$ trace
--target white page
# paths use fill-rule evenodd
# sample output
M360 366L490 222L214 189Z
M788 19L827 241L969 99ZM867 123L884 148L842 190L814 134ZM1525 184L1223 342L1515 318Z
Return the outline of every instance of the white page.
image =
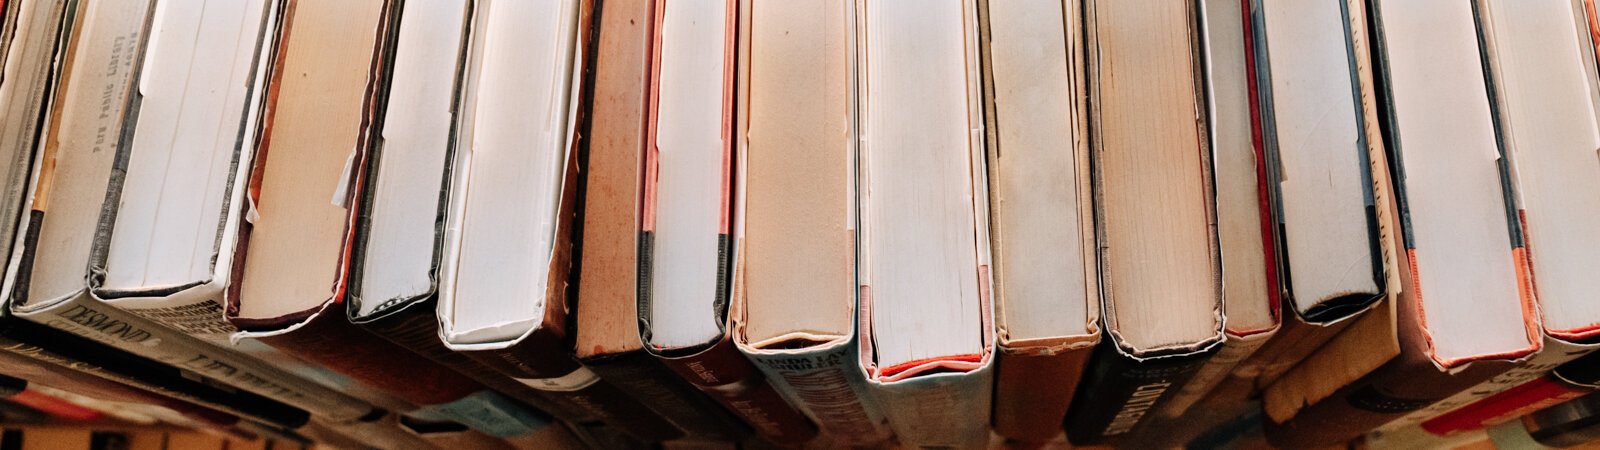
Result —
M1090 301L1098 302L1098 294L1090 298L1085 277L1084 233L1093 231L1080 229L1080 173L1078 148L1084 137L1079 135L1080 104L1074 97L1082 80L1073 79L1068 58L1081 44L1075 35L1069 41L1065 19L1078 20L1077 11L1064 12L1061 0L991 1L989 2L990 45L998 142L993 142L997 175L992 181L996 203L996 248L998 293L1005 329L1011 339L1045 338L1085 334Z
M732 93L724 92L724 78L728 4L722 1L680 1L666 1L664 16L659 26L659 100L656 130L659 169L655 202L655 231L650 279L652 344L672 348L704 344L720 334L720 318L715 316L714 301L727 293L717 292L719 235L723 233L723 197L727 182L722 173L728 143L723 141L723 99Z
M1570 330L1600 324L1600 303L1595 297L1600 291L1600 121L1596 114L1596 75L1582 61L1596 57L1578 39L1588 39L1586 18L1575 15L1571 5L1561 1L1494 2L1487 2L1496 58L1497 88L1511 156L1516 165L1530 259L1547 330Z
M116 290L169 287L206 281L211 277L231 174L230 167L241 145L239 141L250 93L249 84L267 2L263 0L159 0L138 89L143 96L129 152L129 163L110 244L104 289Z
M149 2L131 2L91 5L80 19L84 23L75 45L77 62L67 69L70 82L60 91L60 120L56 129L50 131L54 172L50 179L39 181L50 185L45 216L37 231L37 248L46 250L35 252L31 274L22 274L29 283L30 301L48 301L78 294L86 288L84 270L90 259L96 225L103 205L116 151L117 133L131 87L137 47L134 43L144 36L143 30L149 9Z
M372 203L368 210L371 219L366 234L366 253L361 264L360 291L352 293L362 299L359 314L367 314L389 300L427 295L434 290L436 231L447 151L453 122L452 105L455 95L459 56L464 38L468 0L412 0L404 3L395 54L378 160L371 191Z
M0 210L0 240L9 248L19 223L19 204L28 184L30 161L38 145L35 132L41 127L40 115L49 102L45 92L61 24L62 3L55 0L10 0L18 3L11 11L16 15L13 39L5 55L0 55L4 73L0 75L0 202L4 202Z
M467 93L472 96L473 120L462 124L467 155L456 169L466 171L465 198L457 272L444 275L455 277L455 288L446 304L452 319L444 333L451 343L483 342L516 338L543 317L548 268L551 262L557 205L568 148L568 98L577 16L576 1L536 2L498 0L478 2L479 26L475 31L482 34L479 66L468 72L476 86Z
M1358 126L1344 18L1339 1L1310 2L1271 0L1263 4L1267 53L1262 60L1268 62L1275 137L1280 165L1279 182L1292 298L1300 311L1306 311L1325 300L1347 295L1378 292L1374 271L1371 243L1376 237L1368 224L1363 191L1368 188L1362 174L1369 169L1362 155L1367 151L1358 140L1362 132Z
M1445 0L1384 0L1378 5L1385 48L1394 119L1397 125L1399 159L1404 171L1404 186L1414 247L1411 261L1419 281L1416 289L1432 340L1436 359L1444 360L1515 351L1529 347L1519 295L1500 175L1496 162L1498 156L1471 3Z
M862 123L865 221L861 227L867 235L863 271L870 271L872 336L879 368L936 357L979 354L984 348L978 283L972 161L970 133L979 126L980 117L970 117L968 64L966 47L970 25L963 11L971 5L961 0L872 0L866 4L864 67L865 86Z

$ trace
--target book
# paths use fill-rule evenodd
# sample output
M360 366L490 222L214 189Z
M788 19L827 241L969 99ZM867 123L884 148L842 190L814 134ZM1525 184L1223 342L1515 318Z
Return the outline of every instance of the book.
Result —
M350 224L363 175L360 138L370 105L371 73L383 16L393 4L305 0L296 2L290 10L281 59L273 70L265 136L256 144L248 198L256 213L242 220L232 283L225 298L227 319L240 330L233 340L255 339L297 357L323 366L416 406L402 411L424 419L448 419L501 439L523 435L548 425L549 417L489 390L462 375L351 325L345 314L345 296L352 229ZM320 45L330 39L352 44L333 48Z
M644 442L662 441L681 434L674 426L576 361L567 340L568 290L576 183L579 113L592 4L575 0L541 5L477 1L469 40L448 177L448 202L438 285L438 320L444 345L535 389ZM506 276L508 271L526 276Z
M1368 119L1360 104L1356 42L1364 36L1365 24L1351 19L1348 3L1304 4L1251 1L1251 20L1256 28L1254 78L1260 88L1259 113L1269 179L1274 225L1285 314L1282 330L1242 367L1254 374L1256 386L1268 385L1351 323L1351 319L1373 307L1389 288L1384 264L1376 195L1371 188L1369 144L1361 126ZM1353 113L1329 116L1330 105L1345 105ZM1350 273L1371 274L1365 277L1352 277Z
M1254 388L1257 368L1242 363L1274 339L1282 322L1275 239L1268 183L1268 160L1261 144L1255 70L1254 34L1258 31L1251 27L1248 4L1241 0L1206 1L1199 10L1205 59L1208 135L1213 153L1219 252L1221 252L1226 340L1217 352L1155 415L1164 422L1191 421L1193 408L1214 391L1241 392L1218 387L1225 383L1240 383ZM1243 402L1236 396L1218 396L1205 401L1208 412L1219 410L1218 404Z
M644 161L642 211L638 252L638 324L645 349L678 374L722 404L767 440L779 444L804 444L816 435L816 428L798 409L786 402L748 359L741 355L727 332L740 326L729 311L730 275L735 249L730 235L733 213L732 172L738 1L692 2L678 0L661 2L653 20L655 36Z
M1430 433L1443 436L1466 431L1479 430L1517 419L1537 411L1590 394L1600 389L1600 354L1589 353L1552 369L1547 373L1439 416L1430 418L1419 424L1422 429Z
M67 42L74 26L73 17L69 10L76 8L76 2L57 0L17 1L0 10L8 11L0 22L0 81L0 129L0 162L5 166L0 171L0 200L11 206L21 201L26 191L35 151L39 147L38 132L45 125L60 77ZM9 206L0 210L0 238L8 242L15 233L19 222L19 209Z
M1600 81L1596 76L1589 24L1578 2L1553 2L1514 8L1480 2L1474 4L1492 105L1515 185L1514 202L1517 220L1523 232L1531 295L1536 302L1543 331L1544 349L1521 366L1389 424L1386 429L1411 425L1539 377L1557 366L1594 350L1600 343L1600 309L1593 308L1588 294L1600 289L1600 281L1579 273L1593 263L1592 253L1600 250L1600 239L1579 225L1600 219L1600 202L1591 194L1600 194L1600 169L1589 163L1595 148L1600 148L1600 103L1596 96Z
M221 325L221 294L228 284L241 209L253 142L261 136L268 75L277 47L275 36L282 25L286 3L274 0L233 0L206 8L181 0L155 1L133 98L123 129L126 136L118 145L122 154L113 175L99 242L92 262L98 274L89 283L94 296L119 308L139 314L159 315L185 333L227 334Z
M1097 237L1102 285L1102 309L1109 338L1100 346L1066 420L1068 440L1078 445L1112 443L1134 434L1202 368L1224 339L1222 290L1211 157L1204 99L1204 69L1200 53L1197 5L1178 1L1148 2L1087 2L1090 115L1097 118L1089 132L1100 137L1092 146Z
M1324 327L1348 320L1383 297L1386 287L1365 133L1361 133L1365 115L1358 102L1358 82L1347 2L1312 6L1257 2L1254 19L1259 28L1257 74L1262 84L1262 125L1272 178L1278 180L1271 191L1278 220L1284 295L1302 323ZM1324 112L1334 104L1352 112L1335 116Z
M871 395L883 410L902 445L970 447L987 443L991 418L995 336L991 296L986 171L976 2L956 0L933 2L873 0L858 6L857 75L859 99L858 214L857 245L861 362Z
M472 11L470 2L412 2L399 5L387 13L378 36L382 43L375 58L370 107L359 142L367 154L356 209L344 315L356 326L454 371L494 391L565 421L584 441L592 444L609 436L620 442L632 440L599 422L593 412L577 403L556 398L447 348L439 336L437 309L437 275L443 231L435 226L443 220L446 164L450 149L461 57ZM412 208L413 203L434 203L434 208ZM527 441L536 435L519 436L518 441ZM445 59L458 64L438 64Z
M854 53L855 8L847 1L799 2L741 1L741 39L737 107L739 120L734 139L736 148L734 241L739 245L734 261L730 314L737 318L731 339L785 397L814 420L833 445L869 446L886 441L890 435L882 413L865 398L865 381L854 363L858 359L855 329L854 186L855 114Z
M985 131L990 202L991 241L998 352L994 360L996 381L993 424L996 433L1013 442L1044 443L1062 436L1061 425L1093 348L1100 341L1098 277L1093 239L1093 216L1089 169L1081 2L1013 2L984 0L978 4L985 101Z
M750 429L721 406L668 369L644 348L639 320L639 224L642 217L643 156L648 132L657 10L663 6L659 1L606 2L598 9L591 93L585 107L590 115L584 126L585 145L580 145L578 157L586 169L578 175L584 195L579 196L582 227L574 231L581 235L574 245L576 277L574 355L594 372L638 399L683 430L689 440L729 443L743 441Z
M1476 30L1476 12L1471 4L1416 2L1373 2L1371 20L1377 44L1373 53L1378 65L1385 145L1389 154L1404 256L1397 266L1402 290L1395 304L1398 354L1381 362L1374 370L1313 403L1291 398L1292 405L1310 404L1284 423L1268 424L1267 435L1277 446L1341 442L1449 397L1514 367L1521 360L1541 350L1539 319L1529 290L1522 233L1512 213L1511 186L1500 129L1494 118ZM1428 64L1415 58L1429 54Z
M107 181L118 175L116 158L127 158L131 149L113 150L114 143L95 142L124 119L120 108L100 93L137 79L136 47L127 35L142 35L153 12L149 3L127 3L115 5L94 5L80 14L87 19L81 40L73 41L86 57L120 54L126 69L105 76L98 73L103 66L70 66L66 70L84 77L72 79L62 92L60 121L45 134L47 143L29 201L31 231L19 248L25 260L19 266L11 310L17 316L116 345L126 351L203 373L205 377L261 395L274 397L338 420L354 420L372 412L371 405L166 328L100 302L90 294L84 267L90 266L97 251L97 226L108 224L100 205L106 198ZM254 67L253 59L246 58L247 66ZM152 105L165 100L151 99Z
M1269 420L1281 422L1289 419L1304 405L1318 402L1377 368L1400 352L1395 306L1401 293L1400 265L1404 263L1396 197L1379 114L1381 87L1374 75L1365 0L1348 0L1345 7L1354 67L1357 76L1364 131L1371 165L1373 199L1379 216L1378 227L1386 275L1386 298L1372 309L1353 320L1323 328L1323 333L1337 331L1335 337L1319 343L1316 352L1286 368L1284 364L1267 362L1246 390L1260 389L1264 413ZM1284 327L1304 326L1304 322L1288 320ZM1266 377L1275 373L1282 376Z
M193 425L220 430L233 430L241 420L239 416L151 391L138 388L67 367L9 352L0 352L0 364L4 364L6 375L29 380L31 385L39 385L81 396L88 396L103 400L134 403L165 409Z

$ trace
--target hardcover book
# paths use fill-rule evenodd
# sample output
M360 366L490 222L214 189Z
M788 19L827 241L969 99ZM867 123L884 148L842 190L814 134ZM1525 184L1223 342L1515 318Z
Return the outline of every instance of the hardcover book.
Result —
M1062 435L1061 425L1093 348L1101 338L1099 322L1099 282L1093 238L1093 210L1090 184L1081 3L1077 1L984 1L979 2L981 53L983 64L986 150L990 201L991 239L997 345L993 426L997 434L1015 442L1037 444L1048 443Z
M1114 443L1129 435L1137 435L1166 401L1177 395L1224 341L1222 276L1219 257L1212 159L1208 136L1196 3L1180 1L1135 2L1097 0L1086 3L1090 85L1091 134L1099 136L1092 149L1098 256L1102 285L1102 308L1108 338L1100 346L1064 424L1070 441L1078 445Z
M848 1L792 2L781 0L742 1L738 106L739 124L735 136L736 153L734 238L738 248L734 261L731 313L736 319L731 339L788 400L807 414L834 445L868 446L886 441L890 435L882 413L865 397L864 382L856 362L854 223L855 86L853 82L855 9Z

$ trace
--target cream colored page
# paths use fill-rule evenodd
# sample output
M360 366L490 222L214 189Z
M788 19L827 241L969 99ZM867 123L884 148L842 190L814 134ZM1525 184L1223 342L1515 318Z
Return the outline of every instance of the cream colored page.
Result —
M576 1L534 2L500 0L478 3L480 14L486 14L477 32L483 33L481 65L472 69L477 87L471 91L476 120L462 126L470 128L470 154L465 166L457 169L468 171L458 268L447 337L456 343L515 338L528 330L501 326L513 322L537 321L543 317L547 277L552 255L557 203L568 151L568 97L577 16Z
M118 139L116 134L132 82L133 65L149 8L149 2L96 2L86 9L82 31L75 43L77 63L68 68L70 82L62 87L59 128L52 130L48 145L53 146L55 167L45 215L40 227L37 248L49 250L35 252L33 271L29 279L29 297L40 301L56 299L75 294L87 288L85 277L95 228L105 199Z
M725 183L722 170L729 143L723 141L723 99L732 93L724 91L727 7L725 2L676 0L657 5L666 9L659 27L659 96L656 146L659 168L655 198L656 214L650 279L652 344L673 348L706 343L720 334L721 319L715 316L714 301L727 294L718 291L718 251Z
M1418 279L1419 302L1433 338L1435 357L1443 360L1514 351L1528 347L1507 221L1492 120L1484 84L1471 3L1442 0L1384 0L1378 6L1385 40L1392 108L1398 129L1400 161L1414 247L1412 262Z
M129 150L129 162L110 244L104 288L113 290L170 287L209 280L227 195L225 187L232 176L230 166L241 146L239 140L250 92L246 85L252 74L266 0L158 0L138 90L143 97Z
M460 50L464 37L468 0L412 0L404 3L395 54L379 154L372 185L369 227L366 232L366 254L362 264L359 293L361 314L369 313L385 301L426 295L434 289L436 232L449 142L458 63Z
M345 162L358 143L366 85L381 8L380 4L339 0L298 0L292 18L293 28L284 44L283 77L276 88L277 100L262 164L261 188L256 206L262 219L254 221L239 292L241 317L268 318L308 310L333 297L341 268L348 210L332 202L335 193L343 189ZM341 42L345 45L331 46L325 42Z
M870 237L863 243L870 272L872 327L877 365L884 367L930 358L977 354L984 350L977 270L972 161L971 132L980 126L980 117L969 117L969 79L966 47L971 17L964 14L971 4L958 0L871 0L865 6L864 78L862 133L863 168L868 175L863 188L864 230Z
M1222 261L1225 308L1229 329L1243 331L1253 331L1272 326L1273 320L1270 291L1277 286L1268 286L1262 225L1261 186L1258 180L1258 163L1253 139L1251 109L1254 98L1249 94L1245 55L1244 20L1239 1L1230 0L1207 0L1206 5L1208 62L1206 66L1210 82L1210 136L1215 166L1217 223Z
M1102 265L1111 331L1119 333L1126 344L1142 351L1189 344L1215 335L1218 288L1210 240L1204 147L1199 132L1195 79L1189 2L1178 0L1147 1L1097 0L1094 6L1099 51L1097 88L1100 138L1097 151L1103 231Z
M1375 262L1371 250L1374 230L1368 226L1363 175L1367 168L1361 154L1367 150L1361 145L1346 41L1345 22L1339 1L1309 2L1271 0L1263 5L1267 51L1265 60L1270 62L1273 117L1276 129L1275 141L1280 162L1279 182L1292 299L1298 309L1305 312L1322 301L1345 295L1379 292L1373 276Z
M1600 324L1600 302L1595 301L1600 289L1600 123L1596 116L1596 75L1585 67L1581 59L1595 57L1577 39L1588 39L1586 20L1576 15L1565 1L1506 2L1487 2L1496 50L1497 87L1508 137L1509 151L1519 173L1518 184L1526 226L1527 245L1547 330L1571 330ZM1559 25L1577 24L1583 34Z
M1080 227L1079 176L1088 174L1078 166L1079 114L1074 94L1077 88L1069 64L1069 53L1081 44L1075 36L1069 40L1065 24L1069 17L1060 0L990 1L990 45L998 142L991 142L997 174L991 181L995 203L996 255L997 278L1002 296L997 302L1003 327L1011 340L1085 335L1089 302L1099 300L1088 293L1084 276L1083 231ZM1069 20L1079 20L1074 10Z
M849 187L853 180L849 162L853 153L850 94L851 81L848 15L854 6L847 0L812 1L766 0L753 2L751 31L748 147L744 246L748 341L758 342L790 333L808 333L819 336L847 335L854 326L854 259Z

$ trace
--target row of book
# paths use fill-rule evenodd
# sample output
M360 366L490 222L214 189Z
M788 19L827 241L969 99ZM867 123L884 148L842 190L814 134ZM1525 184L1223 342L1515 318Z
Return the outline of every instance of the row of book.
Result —
M1414 428L1441 435L1493 425L1585 390L1597 379L1573 375L1600 336L1600 81L1594 1L966 0L368 0L3 0L0 94L0 240L11 244L0 299L0 374L165 409L170 421L247 433L276 433L389 448L539 446L542 430L560 426L591 447L624 447L674 440L799 444L983 447L993 434L1016 443L1175 445L1251 416L1276 446L1322 445ZM1553 372L1570 390L1536 388Z

